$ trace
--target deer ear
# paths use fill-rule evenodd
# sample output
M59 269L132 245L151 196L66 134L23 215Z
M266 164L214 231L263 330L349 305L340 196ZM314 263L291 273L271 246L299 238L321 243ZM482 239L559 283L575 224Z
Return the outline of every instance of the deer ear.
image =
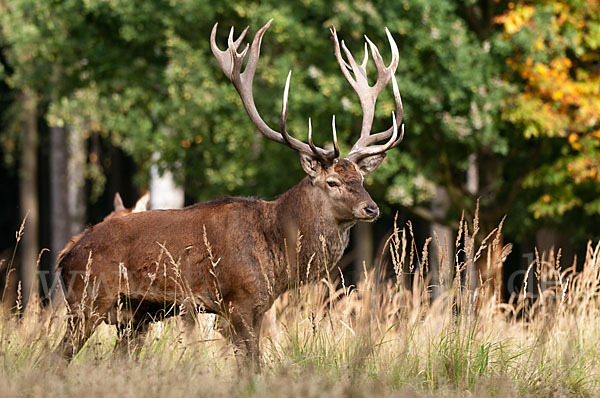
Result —
M304 153L300 153L300 162L303 169L309 176L314 178L320 173L322 169L322 165L317 159L310 155Z
M120 194L117 192L115 195L113 204L114 206L114 211L118 211L125 210L125 207L121 198Z
M385 153L381 153L363 158L358 161L357 165L362 175L364 176L374 171L382 162L385 159L386 155Z
M146 192L136 203L135 207L132 212L134 213L146 211L148 209L150 198L150 192Z

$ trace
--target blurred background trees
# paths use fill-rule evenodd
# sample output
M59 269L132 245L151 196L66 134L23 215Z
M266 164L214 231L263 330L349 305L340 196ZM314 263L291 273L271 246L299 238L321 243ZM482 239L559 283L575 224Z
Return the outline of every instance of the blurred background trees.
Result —
M66 0L60 1L0 0L0 137L2 161L2 248L14 247L14 230L29 211L21 258L24 284L41 247L53 249L45 266L49 270L58 247L87 223L99 222L110 209L113 194L120 190L129 206L149 187L152 167L160 173L169 172L184 191L187 204L223 194L256 195L270 200L303 178L297 157L284 147L263 139L249 120L233 87L221 72L207 42L213 23L219 22L218 40L224 48L229 26L235 26L238 33L249 24L251 35L271 17L275 20L265 37L254 88L257 105L269 125L277 127L285 76L292 69L289 128L298 138L306 139L308 116L312 117L317 142L330 140L330 117L336 113L342 151L348 150L360 130L361 110L354 93L339 71L327 29L333 24L357 58L362 55L363 33L376 43L387 61L390 55L383 27L388 26L400 48L401 60L396 73L405 108L406 138L366 183L371 194L390 218L399 210L401 219L415 219L424 236L432 230L449 237L463 210L472 217L479 197L481 224L487 233L507 214L504 230L505 240L518 244L512 260L517 268L527 265L518 257L536 245L577 247L600 234L600 179L598 151L600 131L599 3L592 0L514 2L499 0L437 1L426 0L372 1L341 1L305 0L285 4L278 1L132 0ZM358 260L372 257L379 241L391 224L357 228ZM393 106L391 89L380 96L374 129L388 127Z
M512 5L507 12L495 19L505 27L498 41L504 46L513 46L506 62L510 69L506 79L514 82L517 89L505 106L502 117L528 139L541 141L539 152L543 162L523 180L532 195L526 209L531 219L539 221L534 227L547 226L580 241L598 233L600 202L599 190L600 174L600 65L600 4L596 1L549 1L540 3Z

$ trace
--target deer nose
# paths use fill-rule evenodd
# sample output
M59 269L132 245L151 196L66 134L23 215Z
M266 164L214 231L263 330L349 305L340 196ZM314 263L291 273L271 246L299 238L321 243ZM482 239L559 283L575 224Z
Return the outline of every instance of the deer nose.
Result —
M376 218L379 214L379 209L376 204L372 203L373 204L369 204L364 207L363 210L365 214L368 218Z

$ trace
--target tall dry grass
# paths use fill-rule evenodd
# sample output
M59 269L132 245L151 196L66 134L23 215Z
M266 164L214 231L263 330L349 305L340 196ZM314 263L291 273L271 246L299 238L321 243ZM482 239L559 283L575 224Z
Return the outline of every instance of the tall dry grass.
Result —
M42 308L39 304L32 303L20 317L6 312L0 325L0 389L2 396L69 396L73 395L182 396L374 396L592 396L599 394L600 320L600 245L588 245L581 272L562 266L560 252L536 253L527 270L523 288L506 303L501 303L472 271L475 264L491 250L501 250L498 229L482 237L476 218L472 224L462 220L455 242L442 242L436 235L417 248L411 225L396 226L385 249L390 252L391 264L364 270L363 279L355 286L348 286L339 271L328 273L317 283L292 288L275 303L276 323L264 333L261 342L263 368L261 374L240 374L230 346L216 331L215 319L211 315L195 314L196 327L178 317L155 323L145 341L136 341L137 350L113 351L116 335L114 328L103 324L70 365L53 353L67 324L64 310L59 306ZM427 271L432 263L440 263L439 275L434 282ZM385 272L394 269L392 278ZM435 246L436 259L430 254ZM502 266L501 261L489 267Z

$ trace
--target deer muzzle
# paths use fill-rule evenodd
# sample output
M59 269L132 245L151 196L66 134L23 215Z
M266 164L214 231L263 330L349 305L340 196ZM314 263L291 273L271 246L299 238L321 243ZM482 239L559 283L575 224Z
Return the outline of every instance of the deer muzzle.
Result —
M359 208L358 214L355 215L357 219L367 221L372 221L376 219L380 214L379 209L375 202L371 201L372 202L363 203Z

